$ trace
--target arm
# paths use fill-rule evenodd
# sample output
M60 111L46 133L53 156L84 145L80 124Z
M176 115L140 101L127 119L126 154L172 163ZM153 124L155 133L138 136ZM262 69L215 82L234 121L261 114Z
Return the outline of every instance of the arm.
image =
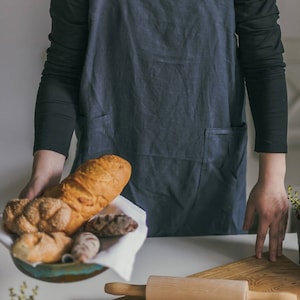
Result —
M88 35L88 23L87 19L88 5L88 1L84 0L51 0L50 9L50 13L52 21L52 26L49 38L51 44L47 53L47 60L45 64L37 96L35 115L35 127L34 158L31 177L25 188L21 192L19 196L33 198L41 194L46 187L58 183L60 180L65 160L68 154L71 138L75 127L78 108L79 89L81 77L82 68L84 61Z
M80 85L82 68L84 62L88 36L88 20L87 22L88 1L84 0L51 0L50 13L52 21L52 28L49 37L51 44L47 52L47 58L42 75L37 97L35 113L35 134L34 151L46 149L58 152L67 156L69 149L71 138L75 127L78 108L79 89Z
M278 11L275 0L254 1L246 0L235 0L237 32L239 40L239 46L238 53L240 62L245 78L256 135L255 140L255 151L259 152L259 174L257 183L251 191L248 201L244 226L245 231L249 229L257 212L259 219L256 244L256 257L261 258L263 246L268 230L270 242L269 246L270 260L276 260L276 256L282 254L282 245L287 221L288 201L284 185L285 169L285 154L287 150L287 97L284 64L282 56L283 50L280 29L277 23Z

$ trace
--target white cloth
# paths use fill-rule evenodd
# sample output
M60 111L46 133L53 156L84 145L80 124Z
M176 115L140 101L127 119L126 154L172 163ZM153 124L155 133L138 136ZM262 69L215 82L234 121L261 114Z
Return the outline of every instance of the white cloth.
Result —
M109 268L118 274L123 279L127 281L130 280L136 255L143 244L147 236L146 213L123 196L118 196L112 201L110 205L103 210L101 214L105 213L122 212L132 218L138 223L138 227L135 231L128 233L124 236L117 238L107 238L103 240L102 246L101 250L96 257L89 261ZM0 237L0 242L9 249L13 242L13 238L4 231L2 223L2 216L1 214Z

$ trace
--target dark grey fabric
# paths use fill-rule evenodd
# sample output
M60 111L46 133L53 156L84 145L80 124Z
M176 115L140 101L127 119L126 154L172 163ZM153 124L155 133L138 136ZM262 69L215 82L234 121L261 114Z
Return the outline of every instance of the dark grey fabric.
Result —
M199 0L179 1L90 1L90 36L82 79L80 124L78 128L80 139L79 164L87 159L111 152L119 154L129 160L133 167L132 179L123 194L146 210L150 235L187 235L232 233L241 232L245 200L245 178L246 130L244 114L244 87L236 59L235 21L233 2L203 1L199 5Z

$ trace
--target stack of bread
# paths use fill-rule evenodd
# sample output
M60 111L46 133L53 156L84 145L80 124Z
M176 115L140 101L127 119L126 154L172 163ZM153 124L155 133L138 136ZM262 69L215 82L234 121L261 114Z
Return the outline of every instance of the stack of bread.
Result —
M32 200L26 199L14 199L8 202L3 213L3 226L6 231L16 236L11 251L13 256L30 263L51 263L58 262L65 253L71 252L78 261L84 262L98 252L100 248L99 238L103 236L110 236L123 235L137 228L137 223L128 216L120 214L116 215L98 216L101 211L111 203L122 191L130 179L131 173L131 165L124 159L115 155L105 155L95 159L90 160L83 164L73 173L68 176L58 185L47 189L42 196Z

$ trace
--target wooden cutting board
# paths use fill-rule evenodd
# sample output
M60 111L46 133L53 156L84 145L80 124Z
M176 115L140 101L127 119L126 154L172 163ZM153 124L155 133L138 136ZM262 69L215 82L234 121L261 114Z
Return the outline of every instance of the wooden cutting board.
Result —
M298 300L300 300L300 267L283 255L275 262L270 262L268 259L268 253L265 253L262 259L258 259L254 256L231 263L194 274L188 277L208 278L219 279L247 280L249 284L249 289L254 291L275 292L290 292L298 295Z
M300 300L300 267L285 256L280 257L276 262L270 262L268 259L268 253L265 253L262 259L258 259L254 256L217 267L188 276L189 277L220 279L243 280L247 280L249 284L249 289L254 291L275 292L290 292L298 295L298 300ZM142 299L144 298L132 297L123 297L117 299L130 300L135 300Z

